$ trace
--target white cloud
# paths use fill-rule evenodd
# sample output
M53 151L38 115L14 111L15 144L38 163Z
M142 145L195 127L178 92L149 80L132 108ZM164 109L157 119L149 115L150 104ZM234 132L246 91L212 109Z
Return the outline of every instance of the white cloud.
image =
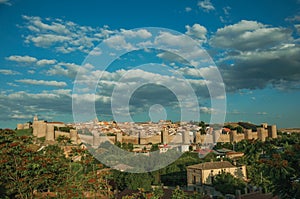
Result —
M16 71L3 69L0 69L0 74L7 75L17 75L22 74Z
M210 43L214 47L234 49L242 51L262 49L267 48L278 45L279 43L291 41L292 39L291 35L291 31L285 28L277 27L269 27L261 23L254 21L249 21L243 20L238 23L233 25L226 26L217 30L216 34L211 38Z
M110 47L117 50L125 49L128 50L133 50L134 48L131 44L126 41L124 36L119 35L115 35L113 36L112 36L104 40L104 44L105 43Z
M210 114L215 111L211 108L209 107L200 107L200 111L203 113Z
M297 25L294 25L296 29L298 34L300 35L300 24L295 24Z
M150 38L152 35L148 30L144 29L140 29L135 31L133 30L129 30L121 29L121 34L122 34L126 37L130 38L135 37L137 37L145 39Z
M192 11L192 8L188 7L187 8L186 6L185 11L188 12Z
M102 53L101 49L99 47L95 47L89 54L89 55L96 56L103 54Z
M32 115L18 114L10 114L9 117L13 119L32 119Z
M215 8L211 2L209 1L211 0L206 0L202 1L199 1L197 5L202 9L207 12L212 11L210 10L215 10Z
M286 21L295 22L296 22L300 21L300 15L295 15L295 16L287 18L286 17Z
M73 22L69 21L64 21L60 19L55 19L49 18L43 19L39 17L31 16L22 16L25 21L23 28L30 30L29 34L25 36L25 43L32 43L36 46L45 48L52 47L58 52L64 53L68 53L76 51L80 51L85 53L89 53L91 51L97 42L98 44L101 40L106 38L110 35L115 33L115 31L111 31L107 25L101 28L94 28L87 26L81 26Z
M59 43L64 43L71 40L73 38L67 37L69 36L64 36L52 34L42 34L44 35L33 36L31 35L26 37L26 38L25 42L28 43L32 42L38 47L42 47L46 48L56 44Z
M33 57L27 56L28 55L24 56L13 55L5 58L8 59L6 60L18 62L29 63L33 63L37 61L37 59Z
M26 84L37 85L44 86L48 86L63 87L68 85L65 82L53 81L38 80L30 79L22 79L18 80L14 80L17 82Z
M53 59L51 60L46 59L42 59L38 61L37 62L36 64L40 66L49 65L55 64L56 62L57 61Z
M229 15L229 11L231 10L231 7L227 6L223 8L224 13L225 15Z
M155 44L160 45L164 45L168 47L168 46L173 47L185 48L185 49L190 47L194 45L193 41L191 40L187 37L183 35L175 35L169 32L161 32L155 39Z
M0 4L3 4L11 6L12 5L10 1L11 0L0 0Z
M202 26L199 24L194 24L192 27L188 25L185 26L185 27L187 30L185 34L186 34L196 39L202 43L202 42L206 42L206 38L207 30L204 26Z
M267 115L269 113L265 112L258 112L255 114L260 115Z

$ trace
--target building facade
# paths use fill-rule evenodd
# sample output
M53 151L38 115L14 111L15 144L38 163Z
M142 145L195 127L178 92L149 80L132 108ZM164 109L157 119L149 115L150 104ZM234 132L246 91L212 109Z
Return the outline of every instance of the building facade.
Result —
M187 167L187 184L190 190L196 190L203 185L210 185L213 183L215 176L224 172L232 174L234 177L239 178L246 180L247 179L246 172L246 167L245 165L241 166L235 166L230 163L231 162L225 161L222 161L218 162L207 162L199 164L193 165Z

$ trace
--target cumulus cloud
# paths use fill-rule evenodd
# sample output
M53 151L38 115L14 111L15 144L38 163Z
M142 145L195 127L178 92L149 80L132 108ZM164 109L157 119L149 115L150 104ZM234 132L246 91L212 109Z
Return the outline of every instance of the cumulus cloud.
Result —
M195 24L192 26L186 25L186 27L185 27L187 30L185 34L187 34L187 35L192 37L196 39L200 42L202 42L200 43L206 42L206 38L207 30L204 26L202 26L199 24Z
M49 65L55 64L56 62L56 60L52 59L53 60L44 59L40 59L42 60L38 60L36 64L40 66Z
M296 84L299 80L300 76L300 71L299 67L300 61L299 55L300 51L300 47L298 46L291 45L283 48L267 49L269 50L262 51L243 53L233 56L228 57L229 60L234 60L235 64L229 67L225 62L221 63L221 71L228 91L234 91L245 88L248 89L260 89L264 88L269 85L272 85L277 88L288 90L294 88L290 85Z
M21 27L29 30L29 34L25 36L25 43L32 43L36 46L45 48L52 47L57 51L63 53L68 53L76 51L80 51L85 53L89 53L95 46L95 45L105 38L114 33L114 31L109 30L109 26L105 26L101 28L93 28L89 26L81 26L73 22L69 21L64 21L60 19L53 19L49 18L43 19L39 17L33 16L28 16L24 15L23 18L25 21L24 25Z
M57 90L49 91L43 91L36 93L31 93L23 91L8 93L9 94L4 93L0 93L0 104L4 107L1 107L0 120L3 121L9 121L15 119L17 119L19 123L21 119L24 121L32 118L36 114L42 114L46 116L51 117L53 114L56 119L58 115L72 114L72 104L71 97L70 93L71 91L67 89L65 91L61 90L55 91Z
M8 59L6 60L18 62L29 63L34 63L38 60L34 57L28 56L27 55L25 56L13 55L5 58Z
M287 42L292 41L292 35L291 37L292 32L288 29L279 27L270 27L261 23L254 21L250 21L242 20L236 24L227 26L223 28L218 29L215 35L211 38L210 43L213 47L223 48L227 48L242 51L250 51L254 50L267 48L275 46L283 42Z
M211 0L205 0L203 1L199 1L197 5L203 10L207 12L214 10L215 10L215 8L211 2L209 1Z
M126 37L132 38L130 37L137 37L145 39L149 38L153 35L150 32L145 29L140 29L135 31L133 30L129 30L121 29L121 34L122 34Z
M300 15L294 15L296 16L286 18L286 21L295 22L296 22L300 21Z
M34 57L26 55L27 56L14 55L10 55L12 56L6 57L6 60L17 62L20 64L24 64L26 65L31 64L32 67L34 65L32 64L39 66L52 65L56 63L58 61L54 59L40 59L40 60Z
M4 69L1 69L0 72L0 74L7 75L17 75L22 74L16 71Z
M76 76L78 71L81 70L90 70L94 67L92 65L88 64L83 65L79 65L74 63L63 62L59 62L52 67L46 71L46 74L52 76L57 76L55 75L70 77L68 78L74 79Z
M299 52L300 54L300 48L292 34L291 30L281 27L272 27L259 22L243 20L235 24L226 26L217 30L217 32L211 38L209 42L212 46L223 50L219 56L221 57L217 62L226 86L227 91L232 92L236 92L242 89L262 89L268 86L272 86L280 90L299 89L300 68L298 67L300 63Z
M105 43L111 48L118 50L124 49L129 50L133 50L134 48L132 44L126 41L125 37L121 35L115 35L113 36L112 36L104 40L104 44Z
M21 83L34 85L47 86L63 87L67 86L67 84L65 82L53 81L38 80L30 79L21 79L19 80L14 80L17 82Z

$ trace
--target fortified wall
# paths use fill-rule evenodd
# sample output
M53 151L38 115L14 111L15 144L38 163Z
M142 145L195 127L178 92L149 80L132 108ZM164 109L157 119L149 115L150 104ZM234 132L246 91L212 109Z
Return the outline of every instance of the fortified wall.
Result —
M81 142L76 129L70 129L70 132L65 132L57 130L55 130L55 127L59 128L62 127L66 127L66 125L64 123L60 122L47 122L43 120L38 120L38 118L36 115L33 120L32 126L33 130L33 135L39 138L44 137L45 137L45 141L54 141L60 136L65 136L71 139L72 143L75 144L80 144Z

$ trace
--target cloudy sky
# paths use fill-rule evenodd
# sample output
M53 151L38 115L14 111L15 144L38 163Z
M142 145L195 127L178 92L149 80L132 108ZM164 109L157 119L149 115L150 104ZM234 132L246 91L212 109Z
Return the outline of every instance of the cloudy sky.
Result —
M262 122L274 123L281 127L300 127L300 36L300 0L276 0L250 1L230 0L222 1L212 0L196 1L192 0L98 1L82 1L48 0L42 1L26 0L0 0L0 70L1 88L0 99L0 128L14 128L16 123L30 121L35 114L48 121L57 121L72 122L74 108L83 115L89 114L89 108L94 109L99 120L126 120L127 111L135 121L165 119L180 120L180 114L187 114L186 119L194 119L194 115L200 114L200 119L209 122L213 114L219 115L223 113L219 106L213 106L215 100L225 103L226 110L225 121L248 121L258 124ZM107 68L105 62L111 59L107 57L115 58ZM117 57L118 52L129 52ZM171 46L179 51L172 51ZM226 94L221 91L225 87ZM153 29L147 27L158 27Z

